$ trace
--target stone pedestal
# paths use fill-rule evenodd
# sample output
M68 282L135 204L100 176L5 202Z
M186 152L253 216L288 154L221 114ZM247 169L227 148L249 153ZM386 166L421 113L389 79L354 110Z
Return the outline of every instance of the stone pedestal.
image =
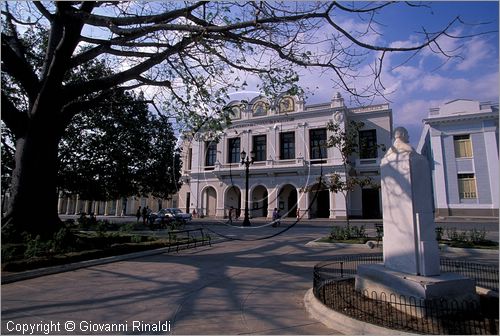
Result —
M430 276L439 274L439 251L435 231L435 226L433 214L431 175L427 160L416 152L391 152L383 158L381 164L381 179L383 214L384 235L383 240L384 265L388 268L415 275L425 275Z
M425 312L426 302L435 299L442 299L447 300L450 305L453 300L459 304L453 306L458 308L463 300L478 302L478 297L475 290L475 280L453 273L442 273L436 276L424 276L412 275L386 268L381 264L358 265L355 285L356 290L371 298L381 300L387 301L397 309L418 317L424 316Z

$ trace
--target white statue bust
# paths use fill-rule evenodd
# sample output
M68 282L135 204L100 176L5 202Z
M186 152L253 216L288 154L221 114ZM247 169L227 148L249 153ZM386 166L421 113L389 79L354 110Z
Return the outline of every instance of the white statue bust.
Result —
M407 130L403 127L397 127L394 131L394 136L395 140L393 144L389 150L388 150L387 154L394 153L398 153L411 152L415 150L409 144L409 135Z

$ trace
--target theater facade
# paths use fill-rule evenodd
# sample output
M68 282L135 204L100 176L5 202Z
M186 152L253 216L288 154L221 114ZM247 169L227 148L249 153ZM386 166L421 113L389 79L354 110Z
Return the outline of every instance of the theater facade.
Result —
M368 187L358 188L351 193L346 208L343 194L329 191L320 181L337 172L345 179L346 174L340 154L336 148L325 146L330 135L326 126L330 120L344 127L351 120L364 122L364 126L359 132L358 136L362 143L383 145L387 148L391 145L392 123L392 111L388 104L382 104L358 107L347 107L340 94L336 93L330 102L307 105L297 96L281 95L275 101L259 95L250 101L233 101L227 107L232 113L232 124L217 135L209 130L192 134L184 134L182 140L183 170L183 184L178 194L179 208L201 217L226 218L232 206L236 215L243 215L246 199L246 177L245 166L241 164L242 152L255 155L254 162L249 167L248 182L249 216L272 218L273 208L279 208L282 215L294 217L298 214L304 218L327 218L344 219L348 215L353 218L381 218L380 179L380 160L384 153L382 148L358 151L357 156L352 158L348 174L371 177L375 183Z

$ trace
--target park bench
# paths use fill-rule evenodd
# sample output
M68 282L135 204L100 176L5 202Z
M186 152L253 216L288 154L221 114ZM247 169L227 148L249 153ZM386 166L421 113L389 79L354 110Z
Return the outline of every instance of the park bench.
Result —
M198 228L194 229L178 230L173 230L168 232L169 240L169 244L168 253L175 245L177 253L179 251L179 247L189 248L190 247L202 246L208 243L211 247L211 239L210 235L206 234L203 228Z

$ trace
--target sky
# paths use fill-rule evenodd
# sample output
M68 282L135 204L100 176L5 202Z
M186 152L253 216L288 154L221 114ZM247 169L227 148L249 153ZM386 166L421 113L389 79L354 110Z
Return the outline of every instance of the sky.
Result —
M393 112L394 127L403 126L409 130L411 144L416 148L423 128L422 120L428 116L429 109L459 98L486 101L498 102L499 90L499 43L498 26L499 6L497 1L482 2L476 1L450 2L446 1L436 1L430 3L431 8L404 11L391 9L385 10L379 20L383 25L379 26L381 36L374 39L378 42L399 41L403 45L412 40L412 36L424 26L428 31L437 30L459 15L465 23L456 33L463 35L473 35L481 31L497 30L493 33L475 36L466 40L450 39L442 42L449 51L461 47L461 57L444 62L443 58L428 50L421 53L406 63L399 65L408 55L391 55L385 58L386 62L382 77L384 86L394 92L387 94L386 99L378 98L373 103L389 102ZM335 91L326 75L318 79L312 74L303 77L302 82L307 86L314 80L319 89L316 94L308 99L306 103L316 103L329 101ZM356 103L341 91L348 106L356 108ZM487 22L491 23L487 25L476 25Z

